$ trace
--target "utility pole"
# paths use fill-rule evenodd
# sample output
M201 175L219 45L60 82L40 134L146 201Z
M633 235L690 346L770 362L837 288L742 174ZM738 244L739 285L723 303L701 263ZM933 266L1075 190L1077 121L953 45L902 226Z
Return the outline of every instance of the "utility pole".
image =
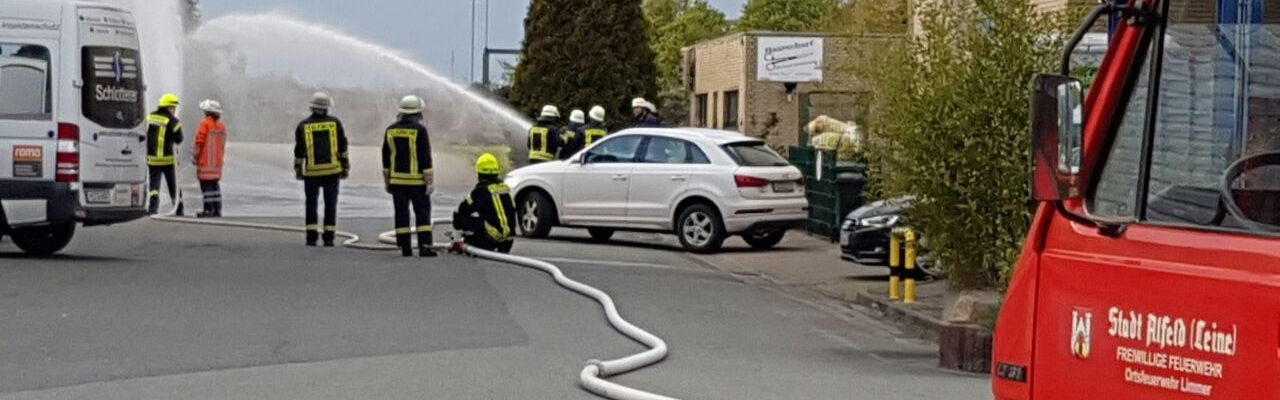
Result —
M476 0L471 0L470 41L470 52L468 76L468 84L474 82L475 46L476 42L475 39L476 29L475 25L476 21Z

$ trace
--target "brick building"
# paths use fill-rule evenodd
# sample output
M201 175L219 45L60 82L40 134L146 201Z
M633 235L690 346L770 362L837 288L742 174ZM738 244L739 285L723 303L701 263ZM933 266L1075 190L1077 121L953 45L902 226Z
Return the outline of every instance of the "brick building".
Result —
M684 50L685 83L690 91L690 125L738 131L764 139L771 145L780 147L808 141L801 127L809 120L823 113L842 120L862 120L867 106L866 87L857 81L850 69L858 56L855 46L865 40L877 40L854 36L807 33L747 32L733 34L699 43ZM760 81L758 46L762 37L767 40L819 38L822 44L821 61L815 61L821 76L820 81L789 84L778 81Z

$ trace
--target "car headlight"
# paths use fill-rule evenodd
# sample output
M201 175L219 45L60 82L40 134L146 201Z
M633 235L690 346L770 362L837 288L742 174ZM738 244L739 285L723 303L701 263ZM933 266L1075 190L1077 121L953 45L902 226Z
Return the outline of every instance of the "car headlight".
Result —
M859 221L859 225L864 226L878 228L893 227L900 221L901 217L900 215L894 215L885 215L866 218Z
M855 223L855 220L851 219L845 219L841 227L841 230L845 230L845 231L849 230L854 227Z

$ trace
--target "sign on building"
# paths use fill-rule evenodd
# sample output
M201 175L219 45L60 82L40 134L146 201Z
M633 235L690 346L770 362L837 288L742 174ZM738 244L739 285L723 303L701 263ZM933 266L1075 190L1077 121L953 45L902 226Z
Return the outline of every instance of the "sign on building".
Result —
M757 53L757 80L777 82L821 82L823 78L824 38L820 37L807 37L781 36L771 37L763 36L758 38Z

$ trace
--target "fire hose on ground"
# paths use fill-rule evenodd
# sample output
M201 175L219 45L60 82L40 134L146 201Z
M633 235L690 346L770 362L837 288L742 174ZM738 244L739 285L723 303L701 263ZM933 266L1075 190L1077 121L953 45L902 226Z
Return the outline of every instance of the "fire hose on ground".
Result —
M500 253L464 246L464 252L475 257L540 270L550 275L557 284L567 289L594 300L602 306L608 321L618 332L650 348L643 352L608 361L590 360L579 374L579 384L583 389L602 397L620 400L677 400L672 398L613 383L605 378L635 371L659 363L667 357L668 347L662 339L632 324L621 316L614 301L606 292L567 277L558 267L550 263L531 258ZM212 219L199 219L176 217L177 205L182 204L183 194L177 189L178 197L174 202L174 207L162 215L152 216L153 220L165 222L284 232L306 233L305 229L291 226ZM361 237L350 232L338 231L334 236L346 239L341 243L345 247L362 250L381 251L396 250L400 248L388 244L396 244L394 231L382 232L378 238L379 244L360 243ZM433 247L443 251L451 246L447 243L433 243ZM433 225L450 224L450 219L433 219Z

